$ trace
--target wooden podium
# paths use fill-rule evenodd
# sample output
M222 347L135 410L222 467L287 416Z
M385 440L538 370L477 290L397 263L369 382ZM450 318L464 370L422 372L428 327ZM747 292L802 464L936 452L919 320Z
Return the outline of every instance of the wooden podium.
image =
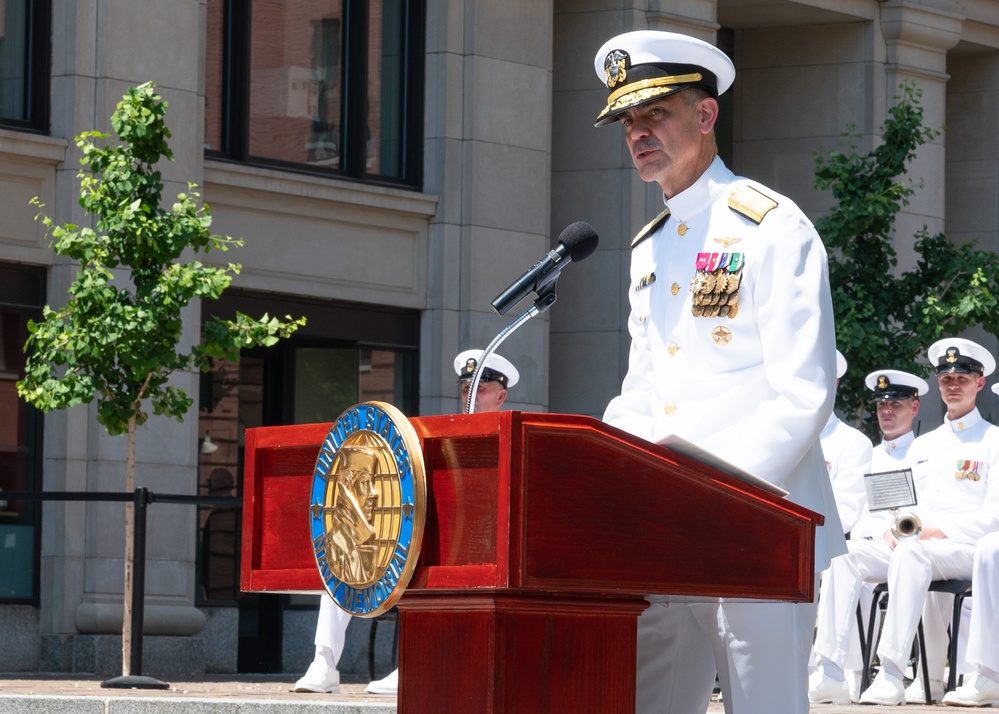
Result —
M646 606L645 593L803 601L813 599L814 532L824 517L744 481L584 416L515 412L411 418L421 443L426 465L428 512L418 567L399 605L400 713L634 712L636 619ZM309 492L315 460L330 423L247 429L241 583L244 591L298 592L323 590L308 533Z

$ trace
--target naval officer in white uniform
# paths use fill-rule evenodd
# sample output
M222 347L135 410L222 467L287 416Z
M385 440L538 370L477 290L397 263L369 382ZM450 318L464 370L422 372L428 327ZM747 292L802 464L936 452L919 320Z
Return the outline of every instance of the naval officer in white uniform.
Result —
M999 603L999 531L982 537L977 543L972 575L973 593L969 627L962 627L962 634L967 632L967 650L965 658L968 665L974 667L975 677L965 676L965 683L952 692L948 692L943 699L944 705L970 707L999 707ZM999 383L991 387L994 393L999 394Z
M928 383L918 376L898 370L884 369L867 374L864 384L871 390L882 439L873 452L869 473L893 471L908 467L907 451L915 438L913 423L920 410L919 397L928 393ZM861 677L866 664L862 658L858 631L853 627L847 654L836 663L846 676L823 680L822 672L817 672L811 682L809 697L812 703L846 704L851 701L859 701ZM851 539L879 540L890 525L890 516L884 511L872 513L866 505L851 532ZM842 591L843 583L839 582L837 591L832 591L835 578L824 578L819 597L836 600L852 596L849 591ZM870 612L874 583L863 583L859 594L862 611L865 615ZM915 702L923 687L918 678L913 684L912 698Z
M734 82L735 68L725 54L708 43L673 33L640 30L611 38L595 55L595 71L610 93L595 125L619 122L639 176L660 186L667 209L634 238L630 273L629 364L620 395L608 404L604 420L652 442L675 433L724 459L789 491L789 499L825 515L825 525L817 530L815 568L821 572L844 547L844 538L818 437L833 407L835 376L835 336L825 250L812 225L791 200L751 180L735 176L717 156L714 129L719 110L717 98ZM739 714L805 714L807 710L807 663L814 620L813 603L750 603L728 600L688 603L676 599L651 605L639 620L637 711L695 714L706 710L717 670L727 713Z
M860 695L861 703L894 705L906 703L903 675L931 580L970 578L975 544L980 537L999 528L999 466L999 429L983 420L974 402L996 365L991 353L967 339L948 338L932 344L927 354L934 368L947 413L942 426L915 439L909 450L918 505L911 510L923 521L918 538L899 540L888 530L880 540L850 540L848 555L835 559L827 577L834 578L835 586L851 593L851 598L820 598L815 647L823 679L818 686L829 690L828 680L843 676L836 669L847 647L861 582L888 582L889 599L877 652L882 666L872 685Z

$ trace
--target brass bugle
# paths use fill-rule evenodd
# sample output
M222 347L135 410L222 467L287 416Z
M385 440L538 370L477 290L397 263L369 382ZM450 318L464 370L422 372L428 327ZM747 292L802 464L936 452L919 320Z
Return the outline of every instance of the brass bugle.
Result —
M892 522L891 529L893 536L899 540L917 539L921 533L922 527L922 522L918 515L910 511L896 514Z

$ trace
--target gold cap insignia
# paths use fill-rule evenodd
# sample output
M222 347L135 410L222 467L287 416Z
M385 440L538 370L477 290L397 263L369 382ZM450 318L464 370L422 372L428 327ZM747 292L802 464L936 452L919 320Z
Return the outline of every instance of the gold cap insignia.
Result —
M886 375L880 375L877 380L876 388L879 390L886 390L890 383Z
M956 347L947 348L945 360L948 364L953 364L957 362L959 353Z
M607 88L613 88L627 79L627 68L629 61L629 57L627 53L621 50L613 50L606 56L604 65Z
M466 363L464 372L469 373L474 373L476 368L477 364L476 360L472 358L469 358Z

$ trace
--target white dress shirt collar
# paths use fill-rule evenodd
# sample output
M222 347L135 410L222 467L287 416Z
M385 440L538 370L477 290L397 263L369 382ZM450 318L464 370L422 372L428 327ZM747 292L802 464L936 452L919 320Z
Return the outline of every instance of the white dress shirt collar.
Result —
M952 421L945 415L944 420L944 425L948 427L953 433L959 433L968 430L983 420L977 406L972 411L957 419Z
M664 202L671 212L671 218L683 222L695 216L715 201L722 193L728 189L733 177L732 173L716 155L711 164L693 185L678 194L671 199L666 200L664 195Z

